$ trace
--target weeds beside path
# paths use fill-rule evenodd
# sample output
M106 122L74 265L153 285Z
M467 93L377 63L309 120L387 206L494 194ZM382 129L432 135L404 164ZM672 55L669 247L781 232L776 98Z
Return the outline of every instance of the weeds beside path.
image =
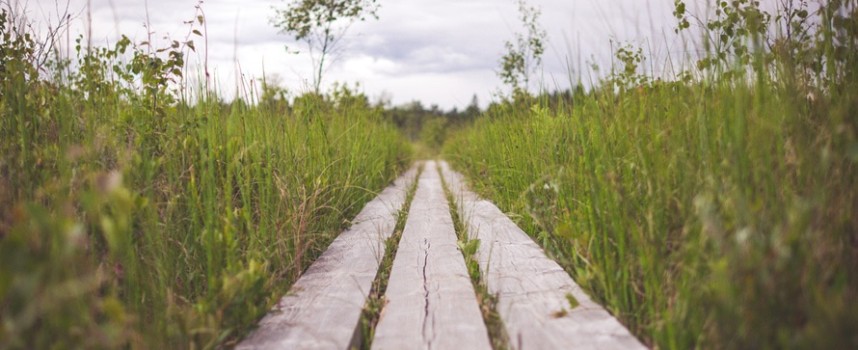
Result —
M206 348L230 344L259 318L343 228L343 224L409 163L409 149L395 128L381 119L380 112L344 90L330 96L310 95L296 98L292 105L279 101L251 104L240 97L229 104L201 85L174 92L169 82L182 80L182 48L148 53L125 38L112 48L82 50L73 71L65 60L36 68L30 57L37 43L16 33L4 14L0 19L3 42L0 58L0 298L0 348L50 348L58 344L71 348Z

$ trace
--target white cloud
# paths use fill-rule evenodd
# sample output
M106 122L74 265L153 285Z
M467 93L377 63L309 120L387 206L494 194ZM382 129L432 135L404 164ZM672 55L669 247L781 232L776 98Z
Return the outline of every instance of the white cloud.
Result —
M344 53L325 76L325 86L339 80L351 83L358 81L370 96L378 96L385 92L392 94L394 104L420 99L425 105L437 104L444 108L465 107L475 92L484 105L502 84L494 73L504 49L503 44L520 28L514 0L381 0L380 20L354 24L344 42ZM567 65L586 73L587 61L596 61L605 69L609 66L611 51L610 40L622 42L631 41L660 57L666 57L668 49L679 52L682 43L673 37L672 1L617 0L609 3L597 0L531 0L542 12L542 24L548 32L550 41L545 57L544 76L549 86L566 87L569 79ZM294 44L269 23L275 7L284 8L285 2L274 0L208 0L203 5L207 21L209 63L225 87L234 86L235 58L239 61L246 77L260 77L263 73L279 75L292 91L305 90L312 75L310 61L306 55L290 55L284 49L284 44ZM95 44L114 40L118 31L138 41L145 40L146 5L140 0L91 0L92 31ZM149 19L158 39L167 33L181 40L188 32L188 26L182 21L193 20L195 0L148 0ZM72 36L86 32L86 0L72 0L71 7L80 12ZM38 0L30 5L30 17L43 17L54 9L54 0ZM656 71L666 59L656 57ZM204 53L202 42L197 42L197 48Z

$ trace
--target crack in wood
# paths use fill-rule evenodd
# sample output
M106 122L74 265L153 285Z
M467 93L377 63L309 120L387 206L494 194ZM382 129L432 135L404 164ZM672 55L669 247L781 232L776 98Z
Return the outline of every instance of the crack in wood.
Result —
M488 334L482 319L474 290L469 278L463 257L457 249L455 230L435 162L429 161L421 175L397 255L393 263L386 298L389 302L382 314L373 343L373 349L400 349L404 348L427 349L490 349Z
M380 349L423 348L453 349L458 348L487 349L491 346L462 254L457 249L457 240L449 205L468 216L462 218L469 237L484 242L476 251L482 281L492 295L497 296L497 309L512 339L510 346L516 348L596 348L619 349L644 347L622 325L600 306L592 301L558 264L546 256L540 247L495 206L465 189L460 175L453 173L443 161L440 166L453 202L448 204L443 192L442 175L433 161L429 161L417 182L413 200L392 265L384 298L388 301L381 314L372 347ZM353 339L358 319L381 259L367 247L378 247L384 252L384 240L392 233L397 220L388 210L403 206L406 181L401 178L393 188L384 191L355 218L353 226L339 237L260 323L260 328L236 347L240 349L271 348L347 348ZM579 305L571 306L568 295L572 295Z
M431 349L433 334L430 333L427 337L427 329L428 321L434 322L434 320L430 320L430 294L429 283L427 275L427 271L429 255L429 250L431 246L431 243L428 238L424 238L424 256L422 270L422 275L424 294L424 305L423 328L423 337L427 344L427 348Z

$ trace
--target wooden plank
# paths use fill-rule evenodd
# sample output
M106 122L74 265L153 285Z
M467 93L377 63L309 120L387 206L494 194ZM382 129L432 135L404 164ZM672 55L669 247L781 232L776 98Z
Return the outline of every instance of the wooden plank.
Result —
M404 204L408 190L415 179L417 170L415 165L365 206L354 220L352 226L337 237L323 254L315 261L286 294L260 322L258 328L238 345L236 349L347 349L360 339L355 338L361 313L384 253L386 239L392 234L396 224L398 212Z
M451 170L447 163L441 161L440 168L466 224L470 237L481 241L477 254L483 278L487 284L487 289L498 298L497 308L509 335L511 349L570 349L574 348L601 349L641 349L645 348L622 324L588 296L556 262L548 258L540 247L523 231L491 202L481 199L465 187L462 176ZM573 296L579 305L572 308L567 295Z
M417 188L393 265L385 297L388 302L382 311L372 345L372 349L490 349L488 335L463 258L457 247L457 240L452 220L435 162L426 163Z

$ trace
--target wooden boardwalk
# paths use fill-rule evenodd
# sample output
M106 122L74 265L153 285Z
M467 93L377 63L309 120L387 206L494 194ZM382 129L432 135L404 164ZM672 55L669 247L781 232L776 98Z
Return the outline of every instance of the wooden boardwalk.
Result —
M372 345L374 349L490 349L488 335L462 255L457 246L457 238L439 174L434 161L429 161L426 165L420 177L392 269L385 297L388 301L381 315Z
M461 176L443 162L427 161L420 176L391 271L384 297L387 303L383 308L371 343L373 349L487 349L491 346L472 283L458 245L449 205L456 205L470 238L481 240L477 255L483 280L489 292L497 297L497 309L509 337L509 347L513 349L641 349L645 348L626 328L587 295L557 263L547 257L540 247L493 204L478 197L467 189ZM397 211L404 205L407 190L417 174L417 169L411 169L363 209L350 229L341 234L260 323L258 329L238 345L237 349L347 349L359 346L360 315L384 252L384 242L394 231ZM447 204L441 174L456 202Z

